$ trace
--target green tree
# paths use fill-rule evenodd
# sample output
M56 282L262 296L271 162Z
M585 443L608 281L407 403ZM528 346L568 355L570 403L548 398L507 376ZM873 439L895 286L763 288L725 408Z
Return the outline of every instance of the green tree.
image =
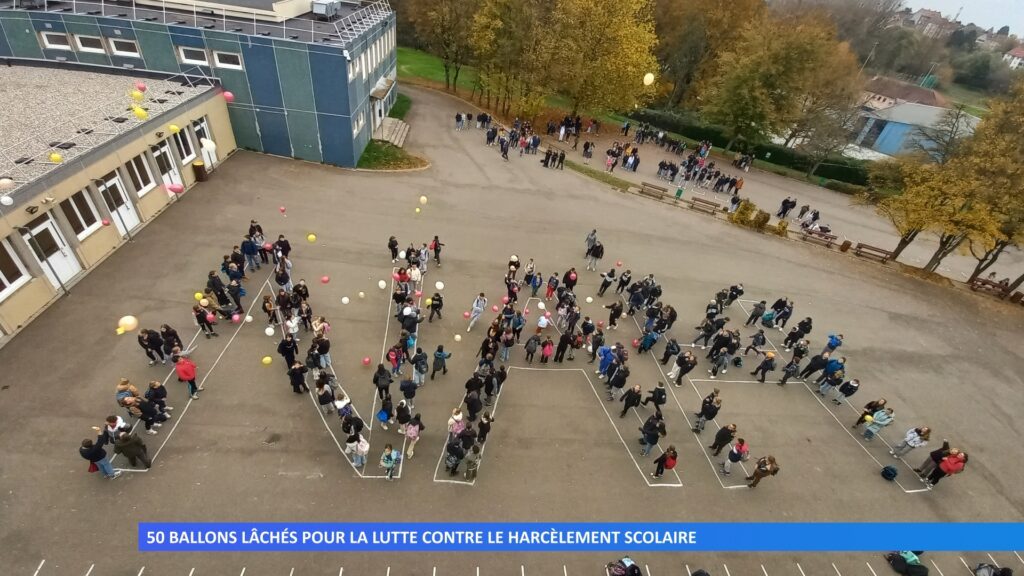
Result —
M442 59L445 75L445 88L457 92L457 83L462 66L468 62L471 56L471 28L477 4L475 0L408 0L411 17L417 32L417 38L425 44L428 50Z
M482 0L473 19L471 42L478 65L479 77L476 93L480 102L490 108L494 107L504 114L515 113L531 119L540 108L546 95L551 92L549 81L549 65L550 55L546 50L545 31L542 23L550 20L551 5L543 0Z
M962 143L972 132L976 119L967 113L965 104L956 104L945 112L937 124L931 127L923 126L916 128L917 136L913 141L913 151L924 160L944 164L954 158Z

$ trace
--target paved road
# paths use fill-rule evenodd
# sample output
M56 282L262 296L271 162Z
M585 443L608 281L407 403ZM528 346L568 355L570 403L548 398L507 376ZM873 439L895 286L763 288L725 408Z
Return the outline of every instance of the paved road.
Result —
M1018 345L1024 314L985 299L924 283L877 266L749 232L720 221L609 190L575 173L546 171L533 161L504 161L475 133L448 129L454 106L445 96L409 89L414 99L409 147L434 162L430 171L401 175L359 173L241 152L139 234L0 352L6 389L0 390L0 563L12 574L58 574L125 574L147 573L254 574L352 573L438 574L513 573L522 565L528 573L593 573L607 555L546 556L270 555L139 554L135 542L138 521L497 520L574 521L1015 520L1024 515L1024 500L1011 482L1022 473L1017 439L1024 359ZM759 385L732 371L712 385L699 366L686 386L671 389L666 442L680 448L679 487L649 487L650 458L638 456L634 423L647 411L620 420L596 383L577 370L566 373L514 370L496 410L498 418L475 486L436 482L446 418L460 398L483 328L466 335L462 312L479 290L497 300L508 254L533 257L544 274L582 265L583 236L595 226L607 248L604 267L619 259L636 273L655 272L666 288L664 299L680 309L679 337L701 317L705 301L722 286L744 281L748 299L794 298L797 316L815 318L814 346L830 331L844 332L851 373L864 382L858 401L885 395L897 410L897 424L871 444L850 433L851 410L821 403L807 387ZM255 216L260 219L269 235L286 234L294 244L295 275L310 281L314 311L332 320L335 370L360 412L371 415L375 396L362 357L377 359L396 334L387 294L375 287L393 268L384 248L388 234L421 243L438 233L447 245L441 270L429 269L426 283L445 282L445 318L423 326L420 337L426 350L443 343L453 354L450 374L427 385L416 398L427 428L414 459L405 462L399 482L359 477L346 462L309 397L293 395L258 313L256 323L221 326L219 339L199 339L195 357L207 391L191 405L167 368L148 366L134 338L114 336L115 319L131 312L148 328L167 322L191 339L190 298ZM176 417L147 442L157 455L154 469L108 482L87 473L75 447L114 407L113 386L122 375L138 383L167 378ZM728 488L738 480L719 477L701 439L687 430L688 420L710 386L720 386L725 401L719 422L736 422L758 454L776 454L784 472L753 490ZM925 492L902 463L900 486L879 479L879 462L893 462L885 447L909 427L927 424L972 455L968 472ZM793 574L797 560L808 574L830 574L826 557L669 555L647 560L652 574L679 573L679 567L727 563L721 574ZM663 376L654 359L634 358L632 380L648 389ZM878 555L838 558L839 573L863 574L867 561L879 570ZM399 436L373 427L372 454ZM266 287L266 268L247 283L250 302ZM582 271L578 294L593 296L599 279ZM640 332L626 321L611 337L626 344ZM584 306L585 313L600 318L612 294ZM587 368L580 357L563 368ZM430 201L416 214L420 194ZM510 365L526 368L520 353Z

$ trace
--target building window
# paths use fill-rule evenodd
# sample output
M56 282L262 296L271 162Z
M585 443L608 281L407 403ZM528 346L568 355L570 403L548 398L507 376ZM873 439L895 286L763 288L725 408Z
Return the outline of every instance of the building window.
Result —
M359 75L360 71L360 58L357 57L352 59L348 62L349 74L349 79L350 81L354 79Z
M360 66L362 70L362 75L364 82L367 77L367 68L366 51L360 54Z
M47 32L41 32L44 48L71 51L72 49L70 41L67 35L63 33Z
M241 57L239 54L214 51L213 54L216 67L231 69L242 70L243 68Z
M98 37L76 35L75 38L78 51L96 53L106 53L102 39Z
M365 119L364 112L360 111L355 118L353 125L353 136L357 135L363 127L365 123Z
M186 131L181 131L172 135L172 139L174 142L180 157L183 165L186 164L195 158L195 153L193 145Z
M0 302L8 297L24 284L28 282L30 278L20 260L13 250L7 239L0 241Z
M134 185L137 195L141 197L154 188L156 184L146 158L144 154L140 154L125 164L126 169L130 179Z
M202 65L208 65L209 63L207 54L205 50L185 47L179 47L179 53L180 61L185 64Z
M59 204L67 220L76 234L80 241L90 235L96 230L100 228L100 222L92 201L87 192L83 190L78 192Z
M110 38L109 41L112 54L120 56L135 57L140 57L140 52L136 41L116 38Z

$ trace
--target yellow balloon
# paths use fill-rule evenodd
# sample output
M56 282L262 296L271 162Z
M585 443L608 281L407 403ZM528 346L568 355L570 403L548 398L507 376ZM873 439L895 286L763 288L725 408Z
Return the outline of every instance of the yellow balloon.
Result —
M420 204L424 205L427 203L428 199L425 195L424 196L420 196L419 200Z
M134 107L132 111L137 118L141 120L146 120L148 117L148 112L140 107Z
M431 306L432 304L432 300L431 298L427 298L425 302L425 303L427 306Z
M139 322L137 318L131 315L127 315L119 319L118 326L126 331L131 331L135 330L138 326Z
M125 329L120 327L118 327L115 331L116 334L118 335L122 335L125 333Z
M645 86L649 86L653 84L655 80L655 77L653 73L647 73L643 78L643 83Z
M263 365L270 365L272 362L272 357L268 356L264 356L261 361Z
M141 102L144 98L144 93L136 89L132 91L130 95L131 95L132 99L136 101L137 102Z
M60 163L64 160L63 159L62 155L56 152L51 152L48 158L51 163Z
M312 243L316 242L317 238L316 234L310 233L307 237L308 242Z
M203 299L203 295L201 292L198 292L194 293L194 298L196 301L200 301Z
M176 134L180 132L180 127L174 124L168 125L168 129L172 134Z
M421 208L417 207L416 209L415 207L415 212L418 213L422 212L421 211Z

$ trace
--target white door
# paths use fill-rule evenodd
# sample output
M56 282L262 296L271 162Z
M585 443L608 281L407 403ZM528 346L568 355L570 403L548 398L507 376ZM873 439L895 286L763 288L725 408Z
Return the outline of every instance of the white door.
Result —
M161 175L162 181L165 186L173 184L184 184L170 149L170 140L164 140L163 142L151 147L151 151L157 163L159 171Z
M30 247L49 281L56 288L60 287L60 282L67 282L82 270L77 259L48 212L43 216L33 221L26 227L30 232L23 233L23 237Z
M203 160L208 168L212 168L216 165L218 158L215 150L208 150L201 145L203 139L207 139L213 142L207 123L205 116L193 122L193 128L199 141Z
M384 118L384 104L382 100L376 100L375 98L374 103L374 130L380 130L383 124Z
M120 235L124 236L127 232L137 227L140 223L140 219L133 206L124 193L124 187L119 175L112 173L107 175L103 184L98 185L99 192L112 216L112 221L119 231Z

